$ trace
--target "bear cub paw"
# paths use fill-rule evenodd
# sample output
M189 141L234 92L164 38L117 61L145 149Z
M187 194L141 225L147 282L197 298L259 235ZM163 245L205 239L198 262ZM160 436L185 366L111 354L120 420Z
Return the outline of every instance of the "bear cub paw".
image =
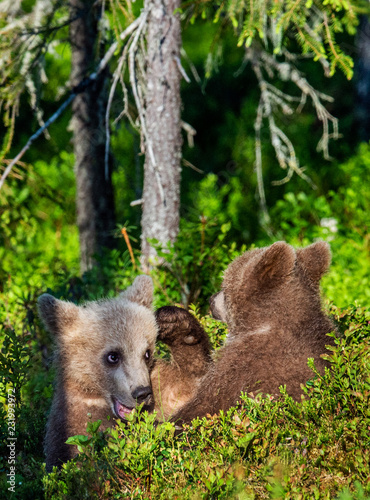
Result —
M194 316L184 309L174 306L164 306L157 310L155 314L158 327L159 327L158 340L160 340L168 345L171 345L175 343L180 343L188 345L193 345L199 343L205 335L203 329Z

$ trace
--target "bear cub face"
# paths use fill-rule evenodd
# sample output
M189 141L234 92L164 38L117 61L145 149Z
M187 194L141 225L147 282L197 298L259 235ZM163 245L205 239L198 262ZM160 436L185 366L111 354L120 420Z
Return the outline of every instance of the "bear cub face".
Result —
M87 406L106 407L106 413L114 417L122 419L137 405L143 403L143 408L150 411L153 407L153 402L150 375L153 364L153 354L157 330L154 315L150 308L152 300L152 282L147 276L141 276L135 279L135 283L117 298L87 303L81 306L56 299L48 294L43 294L39 299L39 313L46 327L55 337L57 345L57 363L66 393L70 395L70 401L77 397L80 403L86 402Z

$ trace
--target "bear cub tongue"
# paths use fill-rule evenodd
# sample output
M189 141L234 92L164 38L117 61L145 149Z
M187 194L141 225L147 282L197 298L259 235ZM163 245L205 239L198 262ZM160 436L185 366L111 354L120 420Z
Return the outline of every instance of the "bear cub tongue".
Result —
M132 412L133 408L129 408L123 405L116 399L114 401L115 411L117 415L118 416L123 419L125 419L125 416L130 413Z

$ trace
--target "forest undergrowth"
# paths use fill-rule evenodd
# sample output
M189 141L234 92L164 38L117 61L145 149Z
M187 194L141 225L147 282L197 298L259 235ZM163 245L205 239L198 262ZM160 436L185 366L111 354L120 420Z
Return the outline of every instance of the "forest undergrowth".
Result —
M88 499L92 498L213 499L229 498L242 499L317 499L364 500L370 498L370 299L369 180L370 160L369 146L363 145L357 154L341 167L342 187L323 195L293 191L275 204L270 213L274 237L261 236L250 245L236 239L231 215L238 192L225 193L209 175L200 183L198 202L199 217L183 221L177 243L161 253L167 264L151 272L155 288L155 308L168 304L182 304L190 308L203 324L215 350L220 347L226 334L225 326L208 315L208 297L219 289L223 272L230 261L246 249L271 244L273 240L283 239L299 248L322 238L330 243L333 256L332 266L322 283L324 305L339 327L336 342L327 355L331 367L321 376L315 372L314 361L308 361L312 369L312 378L305 387L303 401L295 402L282 390L280 399L243 396L243 404L226 412L196 420L178 436L170 422L155 426L155 416L135 413L123 424L102 434L98 422L88 423L88 436L71 438L81 451L78 459L47 475L44 468L43 439L53 391L52 342L37 316L36 302L39 295L48 292L59 298L77 303L117 294L128 286L139 272L134 238L128 229L136 259L135 267L127 250L115 250L100 258L96 267L81 277L75 267L77 245L62 246L59 254L40 249L41 234L17 232L8 240L9 248L2 251L2 271L0 283L0 368L1 412L0 489L9 499ZM9 407L15 411L15 462L10 465L9 429ZM11 470L15 471L13 493L8 482ZM158 346L158 356L166 356L163 346ZM1 215L10 218L15 214L9 210ZM53 231L52 223L42 238ZM14 398L8 399L9 388ZM201 199L209 201L201 207Z

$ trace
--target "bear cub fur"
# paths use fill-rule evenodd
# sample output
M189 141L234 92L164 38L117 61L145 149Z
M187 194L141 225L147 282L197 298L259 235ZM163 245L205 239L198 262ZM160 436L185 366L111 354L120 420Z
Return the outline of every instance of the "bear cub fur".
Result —
M174 306L165 306L157 310L155 314L159 330L158 339L169 346L171 354L171 361L157 360L151 375L152 385L158 421L166 421L182 406L193 397L200 381L205 374L211 362L211 351L209 339L203 328L192 314L185 310Z
M226 322L229 330L225 344L219 351L216 359L200 382L195 396L176 413L172 420L179 423L188 422L194 418L216 413L220 410L226 410L237 403L242 391L255 394L259 392L276 396L280 395L279 386L285 385L289 395L298 400L302 392L300 386L314 375L307 365L307 358L314 357L317 369L322 372L327 363L319 356L325 352L325 345L333 343L331 338L325 335L335 330L334 325L321 309L319 281L330 265L331 256L328 243L318 242L304 248L295 250L284 242L278 242L269 247L248 251L231 263L225 272L221 291L211 299L211 309L214 316Z
M57 371L56 388L48 421L45 441L46 469L49 473L54 465L59 466L77 454L77 447L65 444L68 436L86 434L86 426L89 420L102 419L102 429L115 425L114 419L123 419L138 404L143 404L144 409L153 410L153 402L150 375L153 365L153 355L157 333L156 321L152 311L153 289L152 279L144 275L136 278L133 284L117 298L86 303L82 306L56 299L48 294L44 294L38 299L39 314L47 329L54 335L57 347L55 357Z

